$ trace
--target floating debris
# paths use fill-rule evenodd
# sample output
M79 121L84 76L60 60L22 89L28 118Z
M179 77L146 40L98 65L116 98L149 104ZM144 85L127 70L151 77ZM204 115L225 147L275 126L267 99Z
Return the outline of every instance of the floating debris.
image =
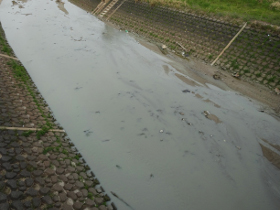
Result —
M191 92L187 89L184 90L182 90L182 92L187 93Z
M214 74L213 77L215 80L220 80L221 79L220 75Z
M104 139L106 140L102 140L102 142L107 142L111 140L109 139Z
M158 131L161 133L162 133L165 131L163 130Z

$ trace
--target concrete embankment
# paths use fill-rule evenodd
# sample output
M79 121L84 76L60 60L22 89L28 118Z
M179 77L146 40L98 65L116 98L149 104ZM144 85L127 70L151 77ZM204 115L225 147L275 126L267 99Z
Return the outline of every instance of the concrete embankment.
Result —
M14 209L113 209L114 204L109 203L110 198L105 193L99 182L95 177L91 170L73 144L59 125L55 120L49 108L32 81L25 69L20 62L4 57L0 57L0 164L0 210ZM12 56L13 54L4 37L4 33L0 24L0 54L7 53ZM37 132L21 128L38 128ZM15 127L9 131L10 127Z
M151 7L148 3L139 2L139 1L128 0L123 3L119 1L104 15L104 19L110 16L110 21L118 25L122 28L148 38L152 40L166 45L179 55L184 56L193 56L210 64L220 53L234 36L235 36L242 26L235 24L203 16L196 15L163 7L155 6ZM253 81L264 85L272 89L276 88L280 89L280 36L278 32L266 30L257 29L247 26L216 63L220 69L238 73L242 79ZM82 1L73 1L82 7L92 11L99 2L98 0L86 0ZM116 12L111 16L114 11L120 4L122 4ZM182 55L182 51L186 51L184 55Z

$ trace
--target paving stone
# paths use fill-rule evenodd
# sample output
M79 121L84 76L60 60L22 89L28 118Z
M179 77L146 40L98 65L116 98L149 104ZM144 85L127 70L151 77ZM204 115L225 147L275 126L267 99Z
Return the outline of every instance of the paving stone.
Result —
M48 175L54 175L55 173L55 171L53 169L49 168L45 170L45 173Z
M62 168L57 168L56 173L59 174L63 174L64 173L64 169Z
M73 187L73 185L68 183L64 186L64 189L70 191Z
M60 201L60 197L57 195L56 195L51 199L55 202L59 202Z
M95 206L95 202L92 200L88 198L85 202L86 204L87 205L91 207Z
M18 191L12 191L10 195L12 200L18 200L22 197L23 193L24 192Z
M23 162L20 163L20 168L23 169L25 169L27 167L27 163Z
M52 164L56 166L57 167L60 165L58 161L56 160L52 160Z
M23 205L21 201L19 200L15 201L14 200L11 204L11 207L17 210L23 210Z
M37 197L33 198L32 201L33 207L38 208L41 204L41 199Z
M38 156L38 159L41 160L47 160L48 159L46 155L41 154L41 155Z
M6 178L9 179L13 179L18 175L16 173L12 172L7 172L5 175Z
M41 176L43 172L42 170L36 170L31 173L36 177Z
M6 184L4 181L0 181L0 191L1 191L5 188Z
M82 172L79 174L79 175L83 177L85 179L87 179L87 177L86 173Z
M86 189L82 189L81 192L85 198L86 197L88 196L88 191Z
M0 204L6 202L7 198L7 195L1 192L0 193Z
M43 202L49 205L53 203L53 202L50 196L47 195L42 198L42 202Z
M29 178L28 177L25 181L26 186L29 187L33 185L34 183L33 179Z
M60 179L65 182L69 181L68 180L68 178L64 175L60 175L59 178Z
M93 195L97 195L98 194L95 188L90 188L87 190L93 194Z
M49 167L50 165L50 161L44 161L44 163L45 167Z
M6 183L6 185L10 187L12 190L16 190L17 188L17 184L16 180L8 180Z
M57 176L51 176L51 179L52 183L57 183L58 180Z
M0 204L0 209L3 210L8 210L9 208L9 204L7 203L4 203Z
M51 188L55 191L62 192L63 191L63 187L61 185L57 184L56 184Z
M71 173L74 172L75 172L75 168L71 166L68 166L67 169L67 171Z
M29 188L26 192L26 194L31 196L34 197L38 195L38 191L33 188Z
M27 208L30 208L32 204L30 200L26 201L22 204Z
M100 197L98 197L94 199L94 202L98 205L102 204L104 202L104 198Z
M5 170L9 172L13 170L12 165L9 163L3 163L2 166Z
M32 174L28 171L24 169L25 170L22 170L20 174L22 178L23 177L30 177L31 175Z
M59 194L61 202L62 201L63 202L67 200L67 196L66 193L63 192Z
M43 186L45 184L45 180L39 177L38 176L35 180L35 183L36 181L39 185Z
M85 184L88 186L92 186L93 185L93 181L88 180L84 182L86 183Z
M41 187L43 188L40 188L39 192L43 195L45 195L49 193L50 189L51 188L45 187Z
M72 205L67 205L69 204L65 203L62 205L62 209L65 210L73 210Z
M101 205L100 207L99 205L99 210L107 210L106 206L105 205Z
M61 207L61 203L59 202L58 202L53 205L57 208L60 208Z
M83 188L84 187L84 183L83 183L80 181L76 181L75 184L75 186L79 188Z
M74 200L77 200L77 196L73 191L69 191L68 193L67 191L67 196Z
M24 161L25 159L23 156L19 155L17 155L15 159L19 161Z
M83 196L82 192L77 192L76 194L78 198L82 197Z
M83 203L79 202L75 202L73 206L74 209L78 210L82 209Z

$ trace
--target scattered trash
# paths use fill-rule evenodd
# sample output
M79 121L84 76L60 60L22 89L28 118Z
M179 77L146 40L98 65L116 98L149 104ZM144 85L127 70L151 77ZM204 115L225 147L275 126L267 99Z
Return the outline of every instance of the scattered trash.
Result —
M185 121L185 118L180 119L183 121Z
M191 92L187 89L183 90L181 91L185 93Z
M214 74L213 77L215 80L220 80L221 79L220 75Z
M184 113L183 112L179 112L180 115L184 115Z
M208 111L204 111L203 113L206 118L212 120L216 123L221 123L220 119L215 115L214 114L210 114L210 112Z
M166 45L162 45L162 49L164 50L168 48L167 47Z
M182 54L183 57L189 57L189 54L188 54L183 51Z
M109 139L104 139L106 140L102 140L102 142L106 142L111 140Z
M129 33L127 32L129 31L125 30L126 33Z
M241 76L237 73L235 71L232 75L233 77L238 78Z
M277 95L280 95L280 90L277 88L275 88L275 91Z
M89 128L88 130L82 131L87 135L85 136L89 136L92 132L92 130L91 132Z
M235 147L239 150L241 150L241 147L237 146Z
M165 131L163 130L158 131L161 133L162 133Z

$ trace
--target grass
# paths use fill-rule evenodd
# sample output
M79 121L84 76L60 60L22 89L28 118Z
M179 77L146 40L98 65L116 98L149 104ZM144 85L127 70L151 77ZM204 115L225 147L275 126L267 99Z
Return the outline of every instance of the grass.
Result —
M148 2L151 6L160 5L171 7L179 9L190 9L196 12L210 14L214 15L218 17L224 17L237 19L241 19L245 21L251 21L255 20L262 21L272 24L276 25L280 25L280 5L279 0L142 0Z

